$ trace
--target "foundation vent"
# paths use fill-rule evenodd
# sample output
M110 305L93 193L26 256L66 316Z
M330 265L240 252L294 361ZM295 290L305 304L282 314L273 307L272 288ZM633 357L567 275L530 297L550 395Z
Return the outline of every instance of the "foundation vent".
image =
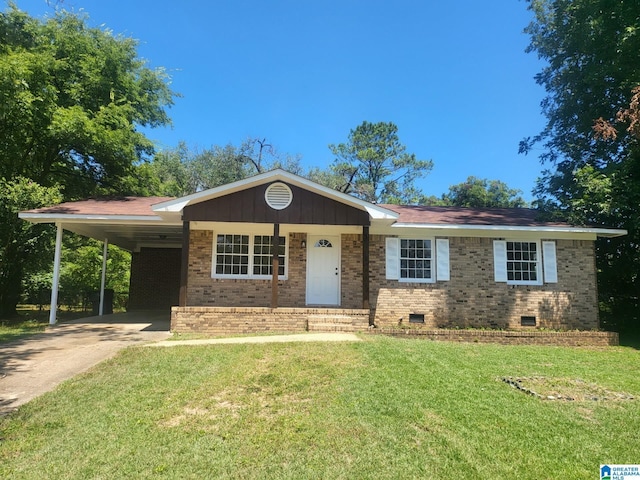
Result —
M534 316L521 316L521 326L536 326L536 317Z

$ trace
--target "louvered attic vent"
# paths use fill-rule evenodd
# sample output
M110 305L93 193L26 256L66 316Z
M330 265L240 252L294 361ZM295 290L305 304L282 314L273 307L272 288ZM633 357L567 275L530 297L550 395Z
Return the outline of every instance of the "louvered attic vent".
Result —
M265 195L265 200L270 207L276 210L283 210L291 204L293 196L291 189L285 184L280 182L272 183L266 190Z

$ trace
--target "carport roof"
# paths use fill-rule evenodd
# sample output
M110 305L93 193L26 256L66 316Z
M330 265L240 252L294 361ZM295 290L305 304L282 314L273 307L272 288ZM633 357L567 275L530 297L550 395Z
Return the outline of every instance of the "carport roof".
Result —
M60 223L65 229L82 235L100 240L108 238L109 242L127 250L135 250L141 246L160 247L180 247L182 243L182 224L180 220L168 220L155 213L152 209L153 205L171 200L174 197L109 197L88 199L20 212L19 217L34 223Z
M61 215L88 216L98 216L103 217L107 216L132 217L140 216L144 217L157 216L152 209L153 205L174 199L176 197L147 197L123 196L121 197L114 197L92 198L79 201L68 202L53 206L29 210L22 212L22 214L50 214L60 218Z

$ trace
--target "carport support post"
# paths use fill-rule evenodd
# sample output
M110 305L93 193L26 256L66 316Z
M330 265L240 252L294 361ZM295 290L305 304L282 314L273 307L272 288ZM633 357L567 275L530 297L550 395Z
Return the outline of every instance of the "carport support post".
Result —
M103 316L104 310L104 297L106 281L107 256L108 254L108 240L109 239L105 238L103 248L103 259L101 277L100 299L99 306L99 316Z
M57 230L56 235L53 276L52 283L51 300L49 322L52 325L56 323L59 280L61 257L61 248L63 227L61 223L56 223Z

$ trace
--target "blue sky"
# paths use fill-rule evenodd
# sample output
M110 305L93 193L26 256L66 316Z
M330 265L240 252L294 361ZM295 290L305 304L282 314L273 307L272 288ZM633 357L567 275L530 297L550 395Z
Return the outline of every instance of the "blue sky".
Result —
M544 66L534 54L524 53L529 38L522 32L532 17L523 0L450 0L445 2L430 0L330 0L320 3L301 0L216 0L206 1L184 0L64 0L62 6L71 11L85 10L90 23L139 40L139 53L153 67L164 67L172 77L172 88L182 95L170 111L174 127L147 132L160 148L171 148L181 140L193 147L206 148L212 145L238 144L249 136L267 138L281 153L301 154L304 166L327 166L333 159L326 145L346 141L349 131L365 120L395 122L401 142L421 159L433 159L435 169L417 185L427 194L440 196L453 184L463 182L469 175L505 181L529 198L541 168L536 155L518 155L518 143L523 137L537 134L545 124L539 108L544 92L532 78ZM37 17L54 12L44 0L17 0L18 7Z

